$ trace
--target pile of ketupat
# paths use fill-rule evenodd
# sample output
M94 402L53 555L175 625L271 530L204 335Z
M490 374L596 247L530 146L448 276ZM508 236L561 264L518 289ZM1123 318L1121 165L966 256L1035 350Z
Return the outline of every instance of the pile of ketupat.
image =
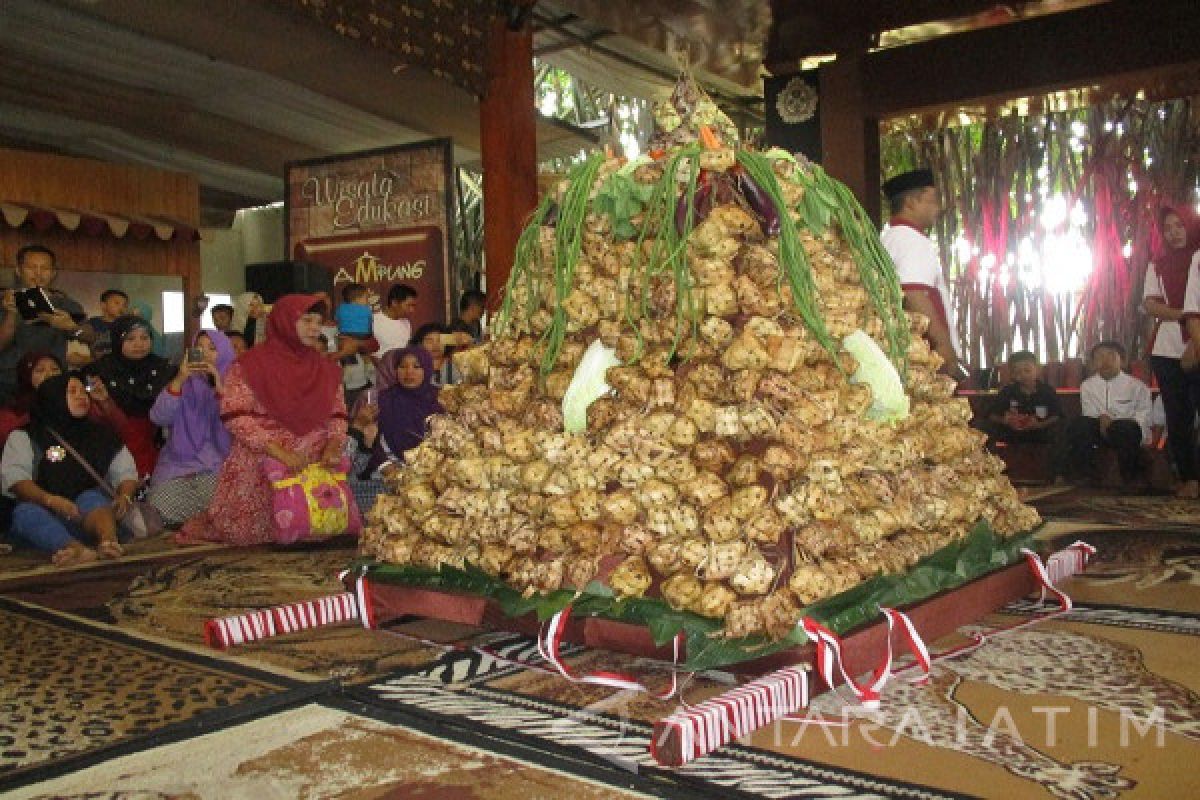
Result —
M618 597L661 596L672 608L723 621L724 635L782 637L794 629L803 607L881 574L903 573L919 559L961 539L982 519L1000 536L1026 531L1039 523L1037 512L1021 504L998 459L983 450L984 436L966 425L971 412L921 335L928 320L903 311L895 271L866 215L845 186L781 151L759 153L718 145L706 132L707 144L691 143L633 161L595 156L579 166L541 205L523 235L491 342L454 356L464 381L441 391L445 414L430 418L428 436L389 476L363 538L364 553L389 563L480 570L527 594L604 584Z

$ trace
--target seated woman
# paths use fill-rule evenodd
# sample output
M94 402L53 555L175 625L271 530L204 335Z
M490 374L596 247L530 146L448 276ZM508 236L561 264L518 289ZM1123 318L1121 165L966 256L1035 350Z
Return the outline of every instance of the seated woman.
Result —
M35 391L45 379L62 373L62 365L53 354L43 351L36 351L25 354L16 365L17 389L12 402L7 406L0 409L0 448L1 450L12 432L28 424L30 420L29 412L34 400ZM10 528L12 511L15 503L11 497L0 493L0 530L6 531Z
M221 466L229 454L231 445L230 434L221 420L220 407L223 379L236 357L231 343L221 332L207 329L196 334L193 346L203 354L203 362L184 359L175 377L159 395L149 413L150 419L157 425L170 430L152 476L147 501L159 511L167 528L177 528L193 516L207 509L212 498Z
M262 467L263 456L271 456L297 472L317 460L333 467L341 462L347 426L339 365L314 349L322 319L320 299L310 295L286 295L275 304L267 322L267 339L241 356L226 373L221 401L221 416L233 439L229 456L223 464L209 510L191 517L176 536L176 542L183 545L214 541L240 545L263 544L276 539L271 510L272 489Z
M154 310L151 304L143 300L133 300L130 304L132 314L139 317L145 321L151 340L151 351L155 356L166 357L166 339L154 324Z
M135 459L139 476L146 477L153 472L158 455L157 428L148 414L159 394L173 376L174 370L166 359L152 353L152 334L149 324L139 316L128 315L119 318L112 324L111 332L113 351L88 367L86 373L99 379L108 395L127 419L117 430Z
M88 420L90 398L78 374L50 376L38 387L29 425L10 434L0 464L0 480L4 493L15 498L11 534L17 539L52 554L53 564L62 566L121 556L122 549L117 539L118 520L128 512L138 483L133 457L112 428ZM116 497L111 500L87 468L60 443L60 438L116 489ZM85 541L97 544L94 551Z
M34 400L36 390L45 379L62 374L63 368L56 356L44 350L26 353L18 362L16 367L17 389L13 399L9 406L0 409L0 447L5 442L11 432L28 424L30 418L29 413Z
M439 388L433 383L434 369L432 356L420 345L395 350L394 384L381 391L379 398L378 433L367 468L372 473L387 460L402 460L405 453L419 444L425 437L428 417L443 411L437 397Z
M377 375L380 383L378 406L361 401L356 405L351 419L346 449L353 466L349 482L360 509L364 514L370 511L378 494L385 488L378 470L389 463L402 462L403 454L423 441L428 417L443 410L437 399L438 387L431 382L434 373L432 356L421 345L389 351L381 360Z

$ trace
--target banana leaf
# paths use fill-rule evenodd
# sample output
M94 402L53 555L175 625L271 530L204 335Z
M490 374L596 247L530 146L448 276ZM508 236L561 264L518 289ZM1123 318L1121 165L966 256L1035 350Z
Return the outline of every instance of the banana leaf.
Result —
M483 595L495 601L505 614L513 617L533 613L543 622L571 604L573 616L593 616L647 627L657 645L666 645L680 632L686 637L686 659L683 670L698 671L732 665L805 644L807 639L799 625L785 638L772 641L763 636L728 638L720 635L721 621L673 609L661 598L616 598L608 587L593 582L581 591L563 590L526 596L470 564L461 569L444 566L438 569L390 564L361 559L351 566L352 574L363 569L370 581ZM1005 539L999 536L981 519L966 537L926 557L902 575L879 575L847 591L807 607L803 613L841 635L878 619L880 606L894 607L916 603L1016 562L1020 557L1020 548L1031 546L1032 532Z

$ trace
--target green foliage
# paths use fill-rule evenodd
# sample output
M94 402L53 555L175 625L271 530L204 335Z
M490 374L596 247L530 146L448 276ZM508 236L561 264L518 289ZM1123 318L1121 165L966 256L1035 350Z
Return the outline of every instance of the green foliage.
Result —
M609 176L597 191L593 203L593 211L608 216L611 221L614 238L629 240L637 237L641 229L632 222L633 218L645 211L653 196L655 189L654 185L638 183L632 176L634 170L646 162L642 160L635 160Z
M485 596L495 601L507 616L534 614L543 622L571 604L573 616L598 617L647 627L657 645L667 645L676 634L683 633L687 642L685 670L698 672L764 656L806 643L806 637L799 625L787 636L774 642L761 635L737 639L722 636L720 621L673 609L662 598L615 598L610 589L593 581L581 592L566 590L525 596L470 564L461 569L442 566L438 571L410 565L400 566L359 560L350 570L364 568L372 581L445 590ZM1032 533L1004 540L981 519L968 536L923 559L903 575L880 575L854 588L806 608L803 613L841 634L878 619L880 606L894 607L918 602L1020 560L1020 549L1031 545Z

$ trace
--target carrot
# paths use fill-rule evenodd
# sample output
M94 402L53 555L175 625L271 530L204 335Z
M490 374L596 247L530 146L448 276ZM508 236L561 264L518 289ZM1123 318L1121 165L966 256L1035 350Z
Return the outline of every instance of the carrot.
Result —
M702 125L699 129L700 139L704 147L709 150L715 150L720 148L720 143L717 137L710 127L706 125Z

